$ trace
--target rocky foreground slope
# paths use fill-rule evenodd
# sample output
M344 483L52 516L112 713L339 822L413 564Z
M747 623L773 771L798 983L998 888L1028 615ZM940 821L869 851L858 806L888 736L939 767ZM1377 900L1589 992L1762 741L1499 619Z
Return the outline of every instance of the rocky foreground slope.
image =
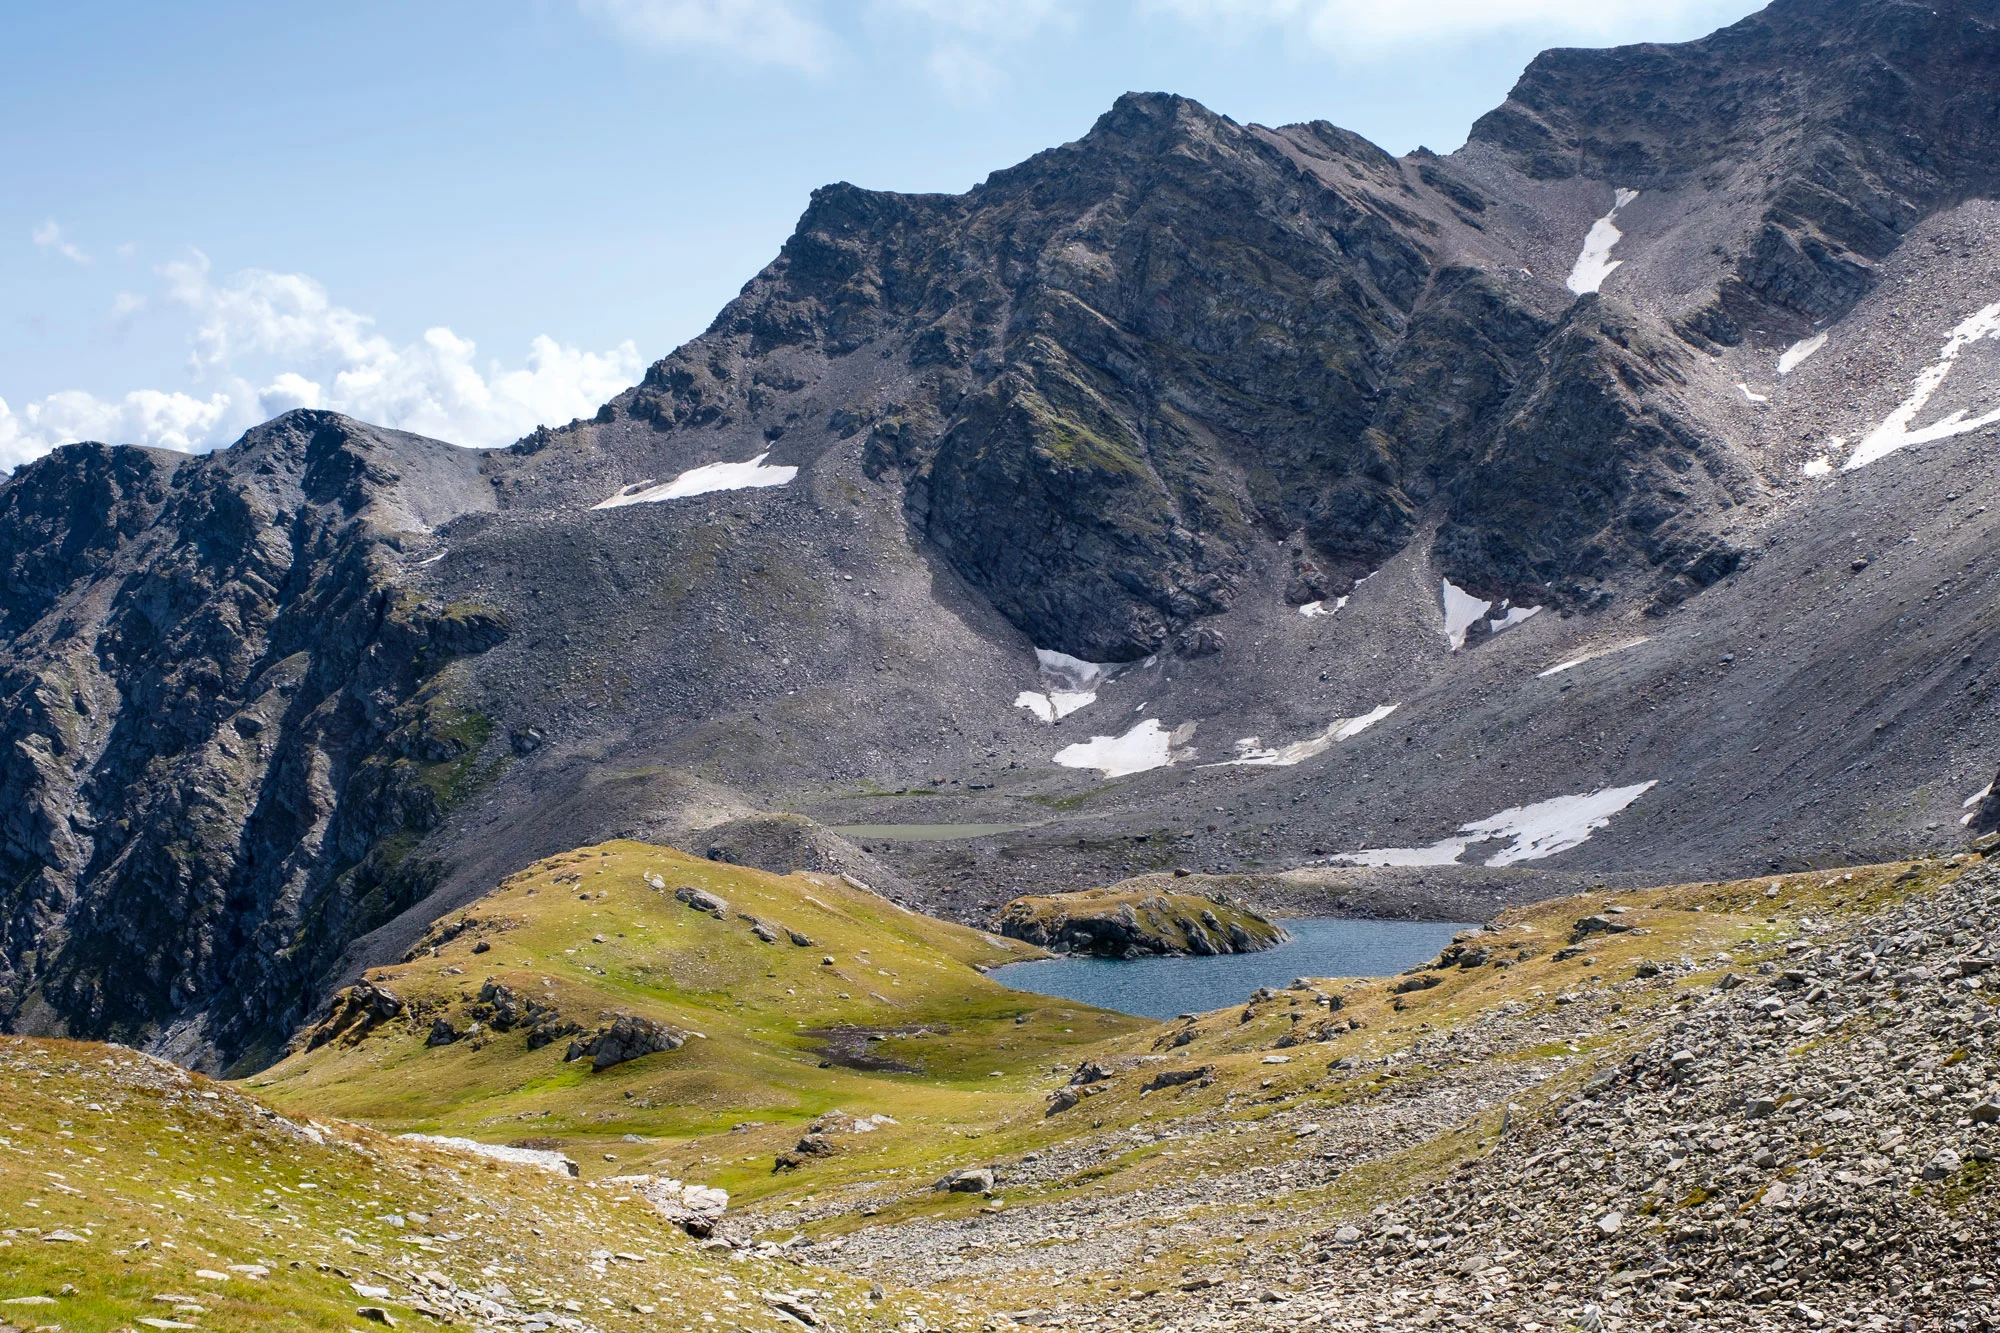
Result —
M937 1329L1227 1328L1982 1329L2000 1321L1990 1262L2000 1229L1991 1177L2000 1131L1994 978L2000 966L2000 871L1968 858L1594 895L1512 912L1393 979L1304 979L1216 1013L1087 1033L1088 1009L1017 993L1014 1012L890 1036L893 1056L940 1048L931 1074L857 1062L832 1071L772 1057L827 1039L771 1020L754 985L746 1013L686 968L753 969L802 948L740 932L692 937L667 976L620 959L604 913L651 886L631 847L558 859L496 894L494 908L445 921L418 961L372 975L368 985L428 995L486 963L549 981L563 1008L645 1009L707 1034L598 1071L494 1017L487 1035L428 1045L432 1013L398 1012L315 1045L250 1085L215 1085L121 1049L15 1040L0 1055L9 1114L0 1165L0 1321L98 1331L166 1317L198 1327L350 1327L355 1319L450 1319L465 1327ZM887 970L927 995L884 993L868 1007L962 1005L989 985L960 958L922 956L925 933L964 949L956 927L911 925ZM519 1144L512 1163L401 1139L296 1109L338 1101L357 1118ZM808 912L822 885L721 871L766 914ZM1046 1027L1074 1045L1053 1069L1004 1034ZM598 887L525 904L526 891L578 874ZM806 1001L800 1028L851 997ZM453 1077L470 1058L511 1077ZM582 1180L535 1165L561 1151ZM692 930L714 910L674 900ZM990 1081L962 1055L1001 1067Z
M537 858L611 836L662 840L773 869L839 872L968 923L1016 897L1174 870L1281 876L1291 907L1450 905L1469 920L1552 890L1849 864L1954 847L1992 772L2000 488L1989 462L2000 373L2000 231L1991 154L2000 13L1993 0L1785 0L1698 43L1544 54L1457 153L1395 158L1328 124L1256 127L1163 93L1123 97L1084 136L947 197L830 186L816 193L790 242L708 329L595 414L483 456L319 413L291 413L203 460L93 443L61 450L0 486L0 1017L16 1031L122 1037L212 1068L255 1068L364 967L399 957L431 922Z

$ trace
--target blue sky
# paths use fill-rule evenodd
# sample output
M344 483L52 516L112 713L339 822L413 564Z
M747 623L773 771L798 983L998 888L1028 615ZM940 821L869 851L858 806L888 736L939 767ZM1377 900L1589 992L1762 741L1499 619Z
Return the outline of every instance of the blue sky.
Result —
M0 468L77 437L210 449L285 407L314 403L470 445L505 444L540 423L585 414L706 323L781 245L815 185L837 180L902 191L958 191L1039 149L1075 138L1124 90L1179 91L1241 121L1331 120L1395 151L1456 148L1473 118L1500 101L1525 62L1543 46L1688 39L1752 11L1747 0L576 0L437 0L302 6L192 0L175 4L0 2Z

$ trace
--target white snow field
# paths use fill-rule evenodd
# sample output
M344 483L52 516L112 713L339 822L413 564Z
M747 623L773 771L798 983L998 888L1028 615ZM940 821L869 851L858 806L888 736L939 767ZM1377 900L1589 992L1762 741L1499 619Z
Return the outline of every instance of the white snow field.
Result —
M1833 468L1832 461L1827 455L1819 455L1807 462L1800 468L1803 475L1810 478L1823 478L1831 475Z
M1261 748L1261 737L1246 737L1234 743L1238 757L1203 767L1241 766L1291 767L1325 752L1338 742L1356 736L1394 713L1400 705L1388 703L1358 717L1337 719L1317 736L1281 747Z
M1638 191L1620 188L1615 191L1613 209L1593 224L1565 285L1577 295L1598 292L1604 282L1624 261L1610 259L1610 253L1624 235L1614 222L1620 210L1638 197Z
M1654 780L1629 786L1602 789L1594 793L1562 796L1526 806L1504 810L1483 820L1461 826L1458 834L1425 847L1369 849L1336 854L1328 860L1368 866L1437 866L1455 864L1468 848L1483 842L1507 838L1509 844L1483 862L1490 867L1502 867L1523 861L1547 858L1582 844L1636 799L1657 784Z
M1492 602L1477 597L1445 579L1441 581L1441 595L1445 624L1445 633L1452 649L1456 651L1463 647L1467 630L1492 607Z
M1096 736L1058 751L1052 758L1054 762L1065 767L1098 769L1107 777L1119 777L1167 766L1192 756L1191 752L1173 750L1175 733L1167 732L1157 718L1146 718L1121 736Z
M1489 631L1496 634L1513 627L1539 613L1543 608L1539 606L1531 607L1514 607L1505 610L1502 615L1489 620L1488 625Z
M1045 687L1043 691L1024 691L1017 695L1014 706L1026 708L1043 721L1051 723L1097 701L1097 686L1107 681L1116 673L1119 664L1092 663L1052 650L1037 648L1036 652L1038 665Z
M1966 409L1960 409L1929 426L1912 431L1910 425L1949 376L1955 362L1965 348L1982 339L2000 338L2000 301L1978 311L1954 329L1940 351L1938 360L1919 374L1908 397L1858 445L1841 470L1850 472L1907 447L1948 438L2000 422L2000 408L1969 419Z
M1961 826L1969 826L1977 816L1978 811L1974 808L1990 796L1994 784L1990 783L1963 801L1961 808L1969 811L1961 819Z
M1538 673L1537 678L1548 678L1567 671L1590 661L1635 647L1648 641L1646 637L1639 637L1617 644L1589 650L1578 656L1552 666Z
M622 489L615 495L593 506L593 510L605 510L632 505L683 498L720 491L780 486L789 483L796 475L799 468L791 466L765 466L764 461L769 455L765 452L744 463L717 462L684 471L667 483L640 482Z
M1780 376L1786 375L1826 345L1829 335L1825 331L1811 337L1794 343L1780 356L1777 369Z
M1747 401L1754 404L1761 404L1770 402L1769 396L1753 391L1747 383L1739 382L1735 385L1744 395Z

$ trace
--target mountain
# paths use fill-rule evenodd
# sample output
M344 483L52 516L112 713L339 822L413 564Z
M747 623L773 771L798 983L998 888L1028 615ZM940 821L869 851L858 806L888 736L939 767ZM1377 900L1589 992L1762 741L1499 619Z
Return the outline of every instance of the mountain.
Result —
M537 858L611 836L650 839L768 870L846 873L901 901L979 922L1010 898L1181 868L1267 910L1418 912L1466 921L1568 888L1853 863L1955 845L1993 760L1995 483L1986 461L1999 389L2000 214L1994 203L2000 3L1784 0L1697 43L1543 54L1457 153L1393 157L1333 125L1245 126L1173 95L1124 96L1087 134L950 197L822 188L787 244L708 328L595 414L483 455L319 413L289 413L208 458L92 444L61 449L0 487L0 917L6 929L0 1012L16 1031L122 1037L213 1069L259 1067L335 988L407 950L431 922Z

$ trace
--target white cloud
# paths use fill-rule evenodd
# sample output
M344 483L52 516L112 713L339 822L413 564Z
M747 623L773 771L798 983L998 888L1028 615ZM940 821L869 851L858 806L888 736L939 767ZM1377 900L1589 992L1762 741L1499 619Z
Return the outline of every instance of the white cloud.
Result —
M477 361L475 344L441 325L402 345L375 330L373 319L333 302L323 285L303 274L250 270L216 281L207 258L199 254L159 269L167 290L155 307L180 308L192 315L189 368L195 380L210 382L206 398L179 391L139 390L112 400L73 390L28 403L17 413L0 403L0 466L12 468L62 444L84 439L198 450L219 447L261 420L301 406L337 410L370 422L471 446L498 446L519 438L542 424L558 424L587 414L637 380L644 364L633 341L595 354L538 335L518 369ZM121 297L120 307L135 309L144 302Z
M53 218L48 218L31 233L33 242L38 248L58 254L76 264L86 266L92 263L92 257L67 238L63 229Z
M816 74L827 69L837 43L832 34L792 0L577 0L582 11L602 21L624 37L644 45L668 49L711 49L754 65L772 65Z
M1140 8L1188 20L1223 34L1246 28L1276 26L1292 30L1329 53L1418 40L1459 40L1472 35L1519 28L1558 29L1575 36L1604 38L1627 32L1642 21L1654 24L1684 14L1716 7L1707 0L1406 0L1392 5L1376 0L1137 0Z
M184 393L138 390L109 401L80 391L59 392L27 405L16 415L0 399L0 467L11 469L62 444L84 440L148 444L184 450L208 448L217 429L231 415L232 399L220 392L203 401Z

